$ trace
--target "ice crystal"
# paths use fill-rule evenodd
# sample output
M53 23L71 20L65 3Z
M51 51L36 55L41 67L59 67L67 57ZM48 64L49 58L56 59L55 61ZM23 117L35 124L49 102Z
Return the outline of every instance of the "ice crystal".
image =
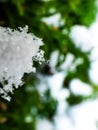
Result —
M27 27L16 29L18 30L9 29L11 28L0 27L0 84L1 82L0 89L0 93L1 97L5 99L10 100L10 95L9 97L8 93L13 93L13 87L14 85L16 89L17 88L23 84L22 79L24 73L28 73L33 71L34 73L35 69L35 66L34 68L32 59L35 59L41 63L41 61L44 61L43 54L44 56L44 52L38 48L43 44L43 43L41 39L37 37L30 33L28 33L28 27L26 26Z

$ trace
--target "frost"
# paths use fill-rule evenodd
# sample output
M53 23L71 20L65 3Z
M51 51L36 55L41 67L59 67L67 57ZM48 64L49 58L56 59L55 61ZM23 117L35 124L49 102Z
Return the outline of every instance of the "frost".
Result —
M1 82L0 89L0 93L1 97L5 99L10 100L10 97L8 93L13 93L13 85L16 89L17 88L23 84L22 79L24 73L28 73L33 71L33 72L35 71L35 67L33 67L33 62L32 60L36 59L40 63L44 61L43 55L44 57L44 53L41 49L40 51L39 47L44 44L43 43L41 39L37 37L30 33L28 33L28 28L27 26L23 28L20 27L19 29L15 30L9 29L11 28L0 27L0 84Z

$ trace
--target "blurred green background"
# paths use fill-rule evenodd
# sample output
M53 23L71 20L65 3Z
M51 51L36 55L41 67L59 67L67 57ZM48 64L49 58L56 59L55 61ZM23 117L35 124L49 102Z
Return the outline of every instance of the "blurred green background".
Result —
M45 57L46 61L49 61L51 55L55 50L59 52L57 62L55 68L56 72L61 72L65 73L66 70L62 70L59 67L63 64L68 53L73 54L75 58L74 61L75 61L79 58L83 58L83 63L77 65L76 70L67 70L67 75L64 80L62 88L69 90L70 94L66 100L70 106L76 105L89 98L95 97L92 95L88 96L74 95L70 89L70 83L75 77L86 83L91 85L94 90L94 95L96 92L97 86L93 84L89 78L88 71L90 67L91 62L89 58L90 51L84 52L80 49L76 47L74 43L70 38L69 34L71 29L75 25L84 25L88 27L95 21L97 12L97 7L94 0L0 0L0 26L9 27L16 29L18 27L23 27L28 24L29 28L29 32L33 33L37 36L43 39L45 44L42 48L45 52ZM38 118L46 118L53 122L56 112L58 104L58 101L52 97L50 89L46 83L47 89L43 94L39 91L41 83L43 79L38 75L40 75L44 78L49 76L49 77L53 76L55 72L54 73L51 66L48 62L41 65L35 62L34 64L37 68L37 73L24 74L23 79L25 83L22 87L18 88L12 96L12 101L8 102L1 98L0 99L0 130L36 130L36 126ZM56 14L60 15L58 26L50 24L48 24L42 19L47 18Z

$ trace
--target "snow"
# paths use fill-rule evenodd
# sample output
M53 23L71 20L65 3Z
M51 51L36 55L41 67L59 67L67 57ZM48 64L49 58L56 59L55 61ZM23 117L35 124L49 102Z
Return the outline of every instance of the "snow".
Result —
M89 69L89 74L90 78L93 83L98 84L98 78L97 80L98 74L98 17L95 22L95 24L94 22L90 28L84 27L86 26L81 26L77 25L73 27L72 26L72 30L70 34L71 39L75 42L75 45L83 51L86 52L90 50L90 49L92 50L91 53L90 57L91 61L92 61L90 71Z
M48 85L50 85L52 96L58 100L59 104L57 111L57 113L54 118L55 126L54 130L87 130L85 129L93 130L97 130L98 120L98 99L90 100L90 99L78 105L71 107L70 108L65 100L68 96L69 95L69 91L61 89L62 83L66 75L66 71L64 75L64 73L57 73L53 76L48 78ZM95 23L89 28L88 28L84 26L80 26L78 25L73 27L71 32L70 35L72 39L75 43L77 47L81 49L82 51L86 52L92 49L92 51L90 57L91 61L92 61L90 70L89 71L89 75L91 80L94 84L98 85L98 19L96 19ZM92 90L91 86L85 83L84 83L78 79L73 79L71 83L70 84L71 92L72 90L74 94L78 95L78 94L86 96L92 94ZM72 57L69 55L68 56L65 60L66 62L60 67L65 69L69 67L69 65L75 66L80 63L83 62L82 59L77 59L77 62L75 63L72 62L74 58L70 58ZM53 59L57 59L58 55L58 53L59 52L55 51L53 57L51 57L50 62L51 63L53 68L55 68L56 62L58 61L56 61L52 63L51 60L51 58L53 62ZM52 128L50 128L46 125L45 129L49 128L49 130L52 130ZM46 123L44 121L44 127ZM75 67L71 67L74 69L75 69Z
M70 90L76 95L88 96L92 94L92 86L91 86L87 84L82 82L81 80L77 79L73 79L70 83Z
M0 93L1 97L5 99L10 100L10 96L8 94L9 92L13 93L13 85L17 88L23 84L22 79L24 73L35 72L35 68L33 65L32 56L33 58L33 60L38 60L39 62L44 61L43 54L44 56L44 52L38 48L43 44L43 43L41 39L37 37L30 33L28 33L28 28L26 25L24 28L20 28L17 30L13 30L9 28L0 27L0 81L3 87L4 88L0 88ZM8 82L6 85L4 82L6 79Z

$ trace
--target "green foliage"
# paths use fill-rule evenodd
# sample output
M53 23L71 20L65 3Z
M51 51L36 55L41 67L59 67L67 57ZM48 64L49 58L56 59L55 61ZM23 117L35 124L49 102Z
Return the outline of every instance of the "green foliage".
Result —
M84 96L76 95L75 95L71 93L69 97L68 96L67 100L69 104L69 105L73 106L71 105L76 105L82 102L84 98L82 97Z
M89 52L82 52L82 50L76 47L71 39L70 40L69 34L71 27L78 24L79 25L83 25L90 26L93 21L95 20L97 11L97 8L95 4L95 0L49 0L46 2L43 0L6 0L2 1L0 1L0 25L3 26L7 26L13 28L17 28L18 26L22 26L28 25L29 27L29 31L42 38L45 44L43 48L45 52L45 57L47 60L51 57L50 56L53 51L58 50L59 52L58 63L57 61L56 70L60 72L60 65L63 63L66 56L69 53L73 54L75 58L74 61L76 61L78 57L83 59L83 63L79 64L74 71L70 70L67 70L67 76L64 81L63 86L64 87L68 89L70 89L69 83L70 83L72 79L77 78L78 78L84 82L88 83L92 83L91 82L88 75L88 70L90 67ZM0 106L0 130L4 130L2 129L9 130L35 130L35 128L36 122L38 118L46 118L51 120L52 122L57 106L57 101L51 96L50 89L46 89L48 90L43 94L45 95L41 95L37 88L37 84L40 84L40 79L38 79L38 74L34 74L30 73L32 74L25 74L23 79L25 83L20 89L16 90L15 89L15 94L12 95L12 99L11 102L7 102L1 99ZM62 24L57 27L53 25L48 25L47 23L43 22L42 18L52 16L58 13L62 16L59 22L63 20L63 24ZM46 64L40 67L35 63L38 68L38 72L36 73L40 73L44 77L47 75L51 76L53 74L52 71L51 66ZM80 96L73 95L71 92L69 98L68 96L67 102L71 105L75 105L79 103L84 100L84 98ZM31 120L30 122L26 121L26 117L30 116ZM60 58L63 54L64 57L61 61ZM3 106L7 109L5 109L1 106L3 102Z

